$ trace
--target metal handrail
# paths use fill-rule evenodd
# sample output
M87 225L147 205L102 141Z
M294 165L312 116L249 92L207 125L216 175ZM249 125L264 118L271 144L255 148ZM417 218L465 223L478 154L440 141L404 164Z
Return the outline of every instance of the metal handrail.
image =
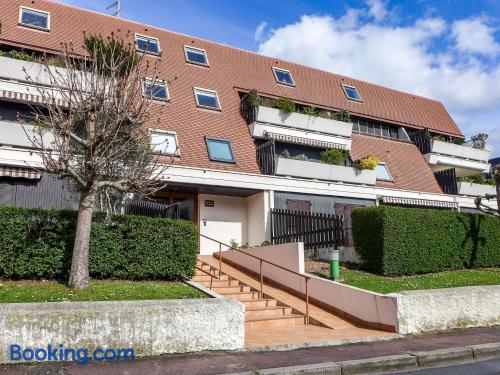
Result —
M263 298L263 279L262 266L264 262L273 266L301 277L305 279L305 291L306 313L306 324L309 324L309 303L308 282L311 278L298 272L288 269L275 263L271 262L252 254L250 254L240 249L235 248L232 246L224 243L220 241L200 233L199 236L215 242L219 244L219 278L222 271L222 247L223 245L232 250L237 251L253 258L259 260L260 292L259 290L260 298Z
M219 273L219 277L214 274L212 274L206 271L199 267L195 266L195 268L210 276L211 278L210 280L210 284L209 289L212 290L213 280L213 278L216 278L218 280L220 279L220 275Z

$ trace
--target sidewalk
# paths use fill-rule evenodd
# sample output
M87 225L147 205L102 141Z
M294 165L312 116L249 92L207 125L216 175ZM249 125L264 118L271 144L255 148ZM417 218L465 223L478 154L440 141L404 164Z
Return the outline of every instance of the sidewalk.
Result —
M100 364L92 363L82 366L74 364L63 364L49 365L54 371L47 372L42 370L40 365L35 366L24 366L20 365L0 367L0 373L11 375L59 374L80 375L111 375L118 374L137 375L141 374L158 375L178 374L201 375L225 374L259 370L261 369L344 361L405 354L409 352L417 352L475 345L500 341L500 326L405 338L388 341L366 343L343 346L329 346L300 349L289 351L245 352L221 353L209 353L185 355L165 356L146 359L142 359L127 363L112 363Z

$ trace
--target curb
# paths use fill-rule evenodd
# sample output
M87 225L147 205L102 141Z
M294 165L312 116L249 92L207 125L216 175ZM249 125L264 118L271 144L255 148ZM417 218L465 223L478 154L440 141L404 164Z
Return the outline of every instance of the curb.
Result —
M290 375L350 375L376 373L382 373L401 370L415 370L419 368L430 366L448 364L468 362L484 360L500 357L500 342L463 347L449 348L424 352L416 352L399 355L388 356L338 362L331 362L305 365L257 370L231 374L234 375L281 375L285 374Z

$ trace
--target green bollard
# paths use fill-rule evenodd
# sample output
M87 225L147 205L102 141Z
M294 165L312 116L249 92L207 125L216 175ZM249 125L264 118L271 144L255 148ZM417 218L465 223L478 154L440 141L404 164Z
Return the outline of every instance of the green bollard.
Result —
M334 279L334 280L338 280L340 275L339 274L339 259L340 251L338 250L332 249L329 251L330 265L330 277Z

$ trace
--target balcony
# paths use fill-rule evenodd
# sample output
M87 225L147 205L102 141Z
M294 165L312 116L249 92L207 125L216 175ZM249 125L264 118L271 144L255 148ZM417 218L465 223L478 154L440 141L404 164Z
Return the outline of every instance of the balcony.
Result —
M455 168L457 177L469 176L489 170L490 164L488 163L490 152L486 150L440 141L434 140L430 140L430 145L429 152L423 155L433 170L435 172L450 168Z
M466 182L458 182L457 185L459 195L474 196L474 197L479 196L484 196L487 194L496 195L496 187L493 185L489 185L481 184Z
M0 120L0 146L10 146L18 148L32 148L34 143L30 140L38 139L38 132L35 130L33 125L25 124L24 126L16 122L6 121ZM43 135L43 143L48 146L54 142L53 134L46 130Z
M257 157L259 165L263 174L321 180L353 184L368 185L374 186L376 182L376 172L373 170L361 170L351 167L327 164L317 161L292 159L283 157L275 154L274 143L270 141L257 147Z
M277 109L261 106L257 108L249 126L250 132L254 138L268 138L272 135L278 135L282 137L287 137L293 143L326 144L326 148L336 147L349 150L351 146L352 123L348 123L294 112L292 113L287 113Z

